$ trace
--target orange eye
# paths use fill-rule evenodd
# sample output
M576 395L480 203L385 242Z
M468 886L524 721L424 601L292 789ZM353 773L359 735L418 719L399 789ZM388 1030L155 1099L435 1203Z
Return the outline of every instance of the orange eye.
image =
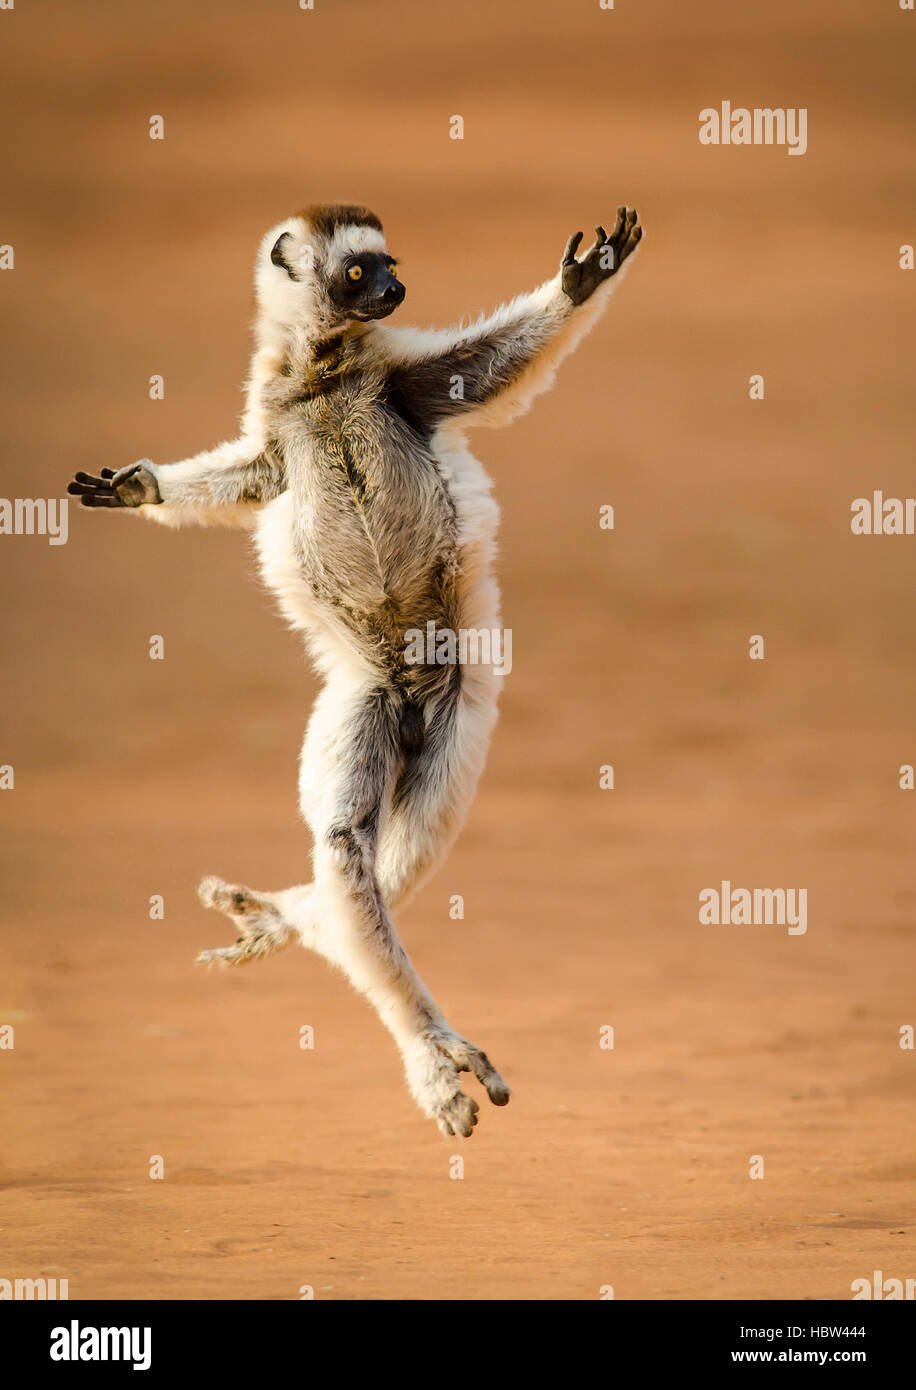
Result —
M356 265L356 266L351 267L348 273L349 278L354 281L358 281L362 276L363 272L360 266Z
M393 262L388 265L388 271L392 276L396 276L396 272L397 268Z

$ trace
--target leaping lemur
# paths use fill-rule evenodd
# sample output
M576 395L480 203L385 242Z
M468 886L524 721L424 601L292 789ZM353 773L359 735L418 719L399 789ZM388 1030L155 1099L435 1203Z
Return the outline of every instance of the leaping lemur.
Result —
M202 902L227 914L240 934L234 946L202 951L199 962L244 963L298 940L342 969L372 1003L400 1049L410 1092L445 1135L471 1135L478 1104L460 1091L459 1072L473 1071L496 1106L508 1103L510 1090L483 1052L452 1029L411 964L389 916L436 866L462 825L479 779L496 716L499 675L492 664L408 662L404 634L414 630L499 630L499 594L493 571L498 513L487 474L467 448L463 431L472 424L502 424L523 413L605 308L615 278L641 239L636 211L620 207L610 237L598 226L594 245L578 260L581 231L570 238L555 278L470 325L441 333L381 325L406 295L378 218L365 207L321 204L284 221L264 236L256 262L256 340L240 437L170 466L143 461L95 476L79 471L68 487L88 507L130 507L169 525L216 522L254 527L261 570L292 627L300 629L324 682L308 726L300 762L300 806L314 837L313 883L262 893L206 877L198 889Z

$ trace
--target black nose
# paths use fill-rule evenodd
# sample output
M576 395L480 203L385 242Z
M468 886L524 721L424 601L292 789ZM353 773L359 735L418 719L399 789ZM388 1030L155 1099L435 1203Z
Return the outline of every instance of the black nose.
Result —
M385 289L383 297L385 301L394 305L400 304L404 299L406 292L405 287L399 283L390 285Z

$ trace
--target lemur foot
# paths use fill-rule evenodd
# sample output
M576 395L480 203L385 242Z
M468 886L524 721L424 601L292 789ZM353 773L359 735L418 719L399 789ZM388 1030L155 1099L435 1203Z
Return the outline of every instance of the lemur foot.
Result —
M212 875L199 884L198 895L203 905L221 911L233 921L240 933L235 945L227 948L211 948L201 951L195 963L228 965L248 963L266 956L288 945L291 929L272 902L248 889L237 885L230 885Z
M412 1066L408 1064L409 1078L415 1095L430 1117L435 1119L440 1130L446 1136L457 1135L469 1138L478 1119L478 1103L460 1091L458 1076L460 1072L472 1072L485 1088L492 1103L498 1106L505 1106L511 1097L509 1088L483 1052L467 1040L454 1033L438 1029L425 1032L420 1039L420 1048Z
M616 221L610 236L600 225L595 228L596 240L581 261L576 259L576 252L584 234L578 232L569 239L561 264L561 281L563 291L576 307L585 302L599 285L614 275L623 263L636 248L642 236L636 210L622 206L617 209Z

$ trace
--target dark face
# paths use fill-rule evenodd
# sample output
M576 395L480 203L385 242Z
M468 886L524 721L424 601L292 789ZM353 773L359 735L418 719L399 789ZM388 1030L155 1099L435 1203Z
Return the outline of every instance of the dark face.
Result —
M329 281L328 292L332 302L344 317L365 321L384 318L402 303L406 293L405 287L396 276L396 264L390 256L374 252L363 252L344 259Z

